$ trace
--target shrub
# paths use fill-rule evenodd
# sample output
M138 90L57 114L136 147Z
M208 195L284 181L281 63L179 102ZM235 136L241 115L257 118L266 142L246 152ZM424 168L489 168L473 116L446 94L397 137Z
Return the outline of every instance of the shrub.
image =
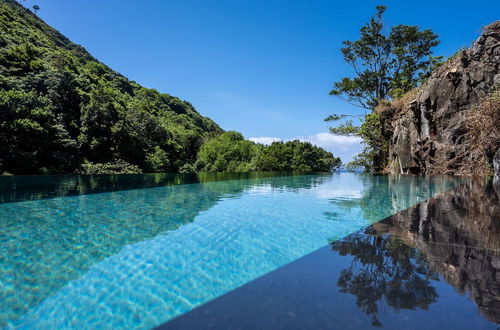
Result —
M84 162L81 166L77 173L82 174L134 174L140 174L142 173L141 169L137 166L126 162L120 159L111 162L105 163L98 163Z
M474 175L493 175L492 162L493 156L500 147L500 87L494 90L475 107L468 112L466 122L468 131L467 136L469 140L468 157L467 167L466 171Z

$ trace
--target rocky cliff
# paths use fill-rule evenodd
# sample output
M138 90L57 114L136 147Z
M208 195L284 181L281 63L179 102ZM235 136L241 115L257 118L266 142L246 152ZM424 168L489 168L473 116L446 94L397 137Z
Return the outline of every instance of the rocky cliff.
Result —
M377 111L382 117L384 124L383 133L389 142L389 159L385 171L389 173L414 174L442 174L475 175L493 174L494 168L493 163L500 163L500 92L498 87L500 83L500 20L485 27L481 35L473 44L471 48L462 50L442 64L421 87L411 92L404 98L379 107Z

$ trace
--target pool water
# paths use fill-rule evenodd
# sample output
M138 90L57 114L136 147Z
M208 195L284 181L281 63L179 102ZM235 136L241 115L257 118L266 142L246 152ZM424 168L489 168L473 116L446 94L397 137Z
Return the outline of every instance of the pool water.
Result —
M159 326L163 330L177 329L202 330L236 329L240 330L267 329L277 330L304 329L377 329L440 330L444 329L465 330L499 330L500 321L500 180L466 179L456 188L427 200L323 247Z
M123 185L128 190L120 190L120 181L131 181L127 176L114 176L112 188L90 190L97 193L84 193L90 189L73 189L66 197L56 185L64 186L76 177L51 177L50 183L56 193L37 194L36 177L31 177L32 186L18 185L10 177L9 188L1 190L5 202L0 204L0 327L41 328L150 328L161 324L316 250L396 213L453 188L459 184L458 179L449 177L375 176L343 173L339 174L291 175L266 175L238 179L219 177L215 180L180 180L189 184L162 184L161 180L154 185Z

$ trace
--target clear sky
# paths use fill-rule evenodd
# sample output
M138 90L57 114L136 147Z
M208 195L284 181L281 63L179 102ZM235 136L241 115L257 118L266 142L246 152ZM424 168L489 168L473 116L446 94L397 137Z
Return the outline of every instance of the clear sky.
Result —
M435 54L448 56L475 40L483 26L500 18L500 0L413 1L399 0L388 1L258 0L69 0L26 0L25 5L29 7L37 3L40 7L39 16L110 67L144 86L177 96L192 103L200 113L213 119L224 129L241 131L246 138L262 138L259 140L302 138L324 147L347 161L362 148L356 138L348 139L327 134L328 128L323 119L331 113L359 113L359 108L355 108L328 94L333 82L346 75L353 74L349 66L343 62L339 49L343 40L355 40L359 34L359 29L374 13L376 4L386 4L385 22L390 26L399 24L418 25L424 28L430 28L439 35L442 42L435 50Z

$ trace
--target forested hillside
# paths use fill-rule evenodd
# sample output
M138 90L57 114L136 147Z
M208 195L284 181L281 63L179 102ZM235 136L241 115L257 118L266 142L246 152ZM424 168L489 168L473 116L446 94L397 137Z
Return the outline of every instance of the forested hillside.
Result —
M340 159L322 149L305 142L294 141L283 143L274 143L270 146L259 145L245 139L239 132L224 132L216 123L198 113L191 104L176 97L143 87L114 71L94 58L82 47L73 43L14 0L0 0L0 174L36 174L59 173L110 174L152 172L233 172L256 171L331 171L340 168Z
M145 88L117 73L93 57L82 47L73 43L14 0L0 0L0 174L6 172L15 174L36 173L56 173L82 171L92 172L96 168L104 171L149 172L175 172L185 165L194 163L200 145L208 139L221 133L220 127L208 118L201 116L190 103L152 89Z

